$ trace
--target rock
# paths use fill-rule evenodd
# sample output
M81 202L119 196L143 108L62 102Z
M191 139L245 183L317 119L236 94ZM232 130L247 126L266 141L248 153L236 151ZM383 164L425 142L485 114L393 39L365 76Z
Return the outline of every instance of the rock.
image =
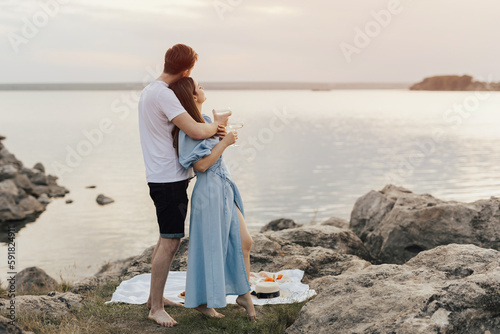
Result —
M17 326L16 322L9 318L4 317L0 315L0 333L13 334L35 334L32 332L30 332L22 330L19 326ZM0 135L0 139L1 141L1 137Z
M48 177L44 174L41 172L37 172L39 173L34 173L30 178L31 182L36 185L43 185L47 186L48 184Z
M0 141L7 139L6 138L5 136L1 135L0 136Z
M298 228L273 232L266 232L271 233L272 237L281 239L303 247L314 247L319 246L332 249L342 253L355 255L365 260L370 261L371 257L363 243L355 233L347 229L341 229L335 226L321 225L308 225Z
M94 189L97 187L94 185L90 185L85 187L87 188L85 189Z
M83 296L69 292L63 293L57 293L57 292L51 296L44 295L38 296L27 295L23 296L16 296L16 311L22 313L31 315L38 314L52 318L59 318L68 315L73 311L79 309L83 304ZM6 304L11 301L7 299L0 299L1 304ZM6 312L6 306L1 306L0 311Z
M29 267L19 272L16 276L16 292L19 293L35 293L46 293L56 288L57 284L57 281L48 275L47 275L45 271L37 267Z
M332 217L327 220L321 223L320 225L326 225L333 226L344 229L348 229L349 227L349 222L343 219L335 217Z
M20 161L2 145L1 144L0 151L0 166L7 165L11 164L15 166L18 170L22 168L23 166L22 162Z
M272 221L268 223L263 227L261 228L260 232L262 233L268 231L277 231L302 226L297 224L291 219L284 218L280 218Z
M10 179L16 176L17 172L17 170L14 165L10 164L9 165L1 166L0 167L0 181L7 180L5 179Z
M49 191L48 195L51 197L64 197L68 192L69 194L69 190L64 187L56 185L49 185Z
M485 248L500 249L500 200L496 198L481 200L471 203L463 203L451 201L441 201L428 194L419 195L400 187L389 185L380 191L372 191L357 200L351 215L350 227L360 238L365 244L372 256L382 263L404 263L422 251L431 249L437 246L454 243L463 244L472 244Z
M305 272L304 283L312 279L326 275L338 275L351 270L358 270L371 264L353 255L345 254L335 250L318 246L306 247L278 238L269 233L259 234L252 235L253 243L251 253L251 271L255 272L264 271L273 272L288 269L300 269Z
M37 199L32 196L29 196L23 199L22 199L18 205L18 208L22 210L23 211L25 215L32 215L38 213L43 212L45 208Z
M43 164L39 162L38 163L37 162L33 168L35 170L37 170L41 172L41 173L45 173L45 168Z
M11 194L0 194L0 222L13 221L21 220L26 218L26 214L19 208L17 207L15 199Z
M109 204L114 202L114 200L113 199L102 194L99 194L96 199L97 203L101 205L104 205Z
M33 189L33 185L31 181L29 179L27 175L18 173L15 177L14 180L14 181L18 187L24 190L28 193L31 193Z
M446 333L499 333L500 323L500 253L494 250L480 248L473 245L461 245L454 244L435 248L421 253L403 265L386 264L369 266L362 270L347 272L339 276L322 277L311 282L311 288L318 290L318 295L303 307L293 325L286 330L287 334L310 333L409 333L415 334Z
M50 201L49 197L64 197L69 191L65 188L56 184L57 176L45 175L45 168L42 163L37 163L33 169L23 167L22 162L16 159L14 155L9 152L0 141L0 222L20 220L27 218L31 219L36 218L36 214L44 210L40 204L47 205ZM38 197L38 202L33 201Z
M65 203L68 204L72 204L73 202L73 200L72 199L68 199L68 201L67 199Z
M38 201L42 204L48 204L52 201L48 196L48 195L44 193L45 194L41 194L38 198Z
M48 195L50 193L50 189L49 186L38 185L34 185L32 189L32 194L37 197L39 197L44 194Z
M4 194L8 194L13 196L17 196L19 192L19 191L14 181L10 179L9 179L1 182L0 183L0 196Z

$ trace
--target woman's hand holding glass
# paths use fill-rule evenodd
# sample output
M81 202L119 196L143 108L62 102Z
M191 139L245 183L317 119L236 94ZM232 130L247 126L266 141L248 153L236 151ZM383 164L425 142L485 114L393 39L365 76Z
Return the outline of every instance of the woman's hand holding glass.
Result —
M223 143L228 147L235 144L238 138L238 133L235 131L231 131L227 133L227 135L220 141Z

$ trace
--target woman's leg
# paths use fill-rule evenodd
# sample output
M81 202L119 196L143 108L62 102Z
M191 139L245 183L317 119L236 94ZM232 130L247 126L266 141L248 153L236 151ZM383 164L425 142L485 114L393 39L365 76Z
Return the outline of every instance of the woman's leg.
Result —
M243 253L247 275L248 280L250 280L250 253L253 241L247 227L243 216L241 212L237 206L237 208L239 223L241 240L241 244Z
M248 316L251 321L256 322L256 314L253 302L249 291L243 295L239 295L236 300L237 304L243 307L244 307L247 312Z
M241 242L242 250L245 263L245 266L248 280L250 280L250 253L253 241L247 227L243 216L241 212L237 206L239 222ZM237 304L245 308L249 317L251 321L256 321L256 314L250 292L248 292L243 295L239 295L236 300Z

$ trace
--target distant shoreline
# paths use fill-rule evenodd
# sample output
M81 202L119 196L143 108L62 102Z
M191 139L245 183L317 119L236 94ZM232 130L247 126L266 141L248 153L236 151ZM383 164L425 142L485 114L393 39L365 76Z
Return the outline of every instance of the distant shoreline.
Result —
M327 83L273 82L199 82L208 90L305 90L322 91L355 89L408 89L411 83ZM37 83L24 83L22 84L0 84L0 91L74 91L97 90L109 91L118 90L142 90L145 84L139 83L47 83L43 84Z

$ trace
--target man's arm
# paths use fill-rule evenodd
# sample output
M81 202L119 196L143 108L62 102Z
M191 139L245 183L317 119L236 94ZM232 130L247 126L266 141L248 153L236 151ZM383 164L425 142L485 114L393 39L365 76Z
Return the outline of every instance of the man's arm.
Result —
M230 115L219 116L214 114L214 123L199 123L194 120L186 111L172 119L173 123L190 137L195 140L200 140L204 139L209 138L220 132L219 127L224 127L227 123L228 119Z

